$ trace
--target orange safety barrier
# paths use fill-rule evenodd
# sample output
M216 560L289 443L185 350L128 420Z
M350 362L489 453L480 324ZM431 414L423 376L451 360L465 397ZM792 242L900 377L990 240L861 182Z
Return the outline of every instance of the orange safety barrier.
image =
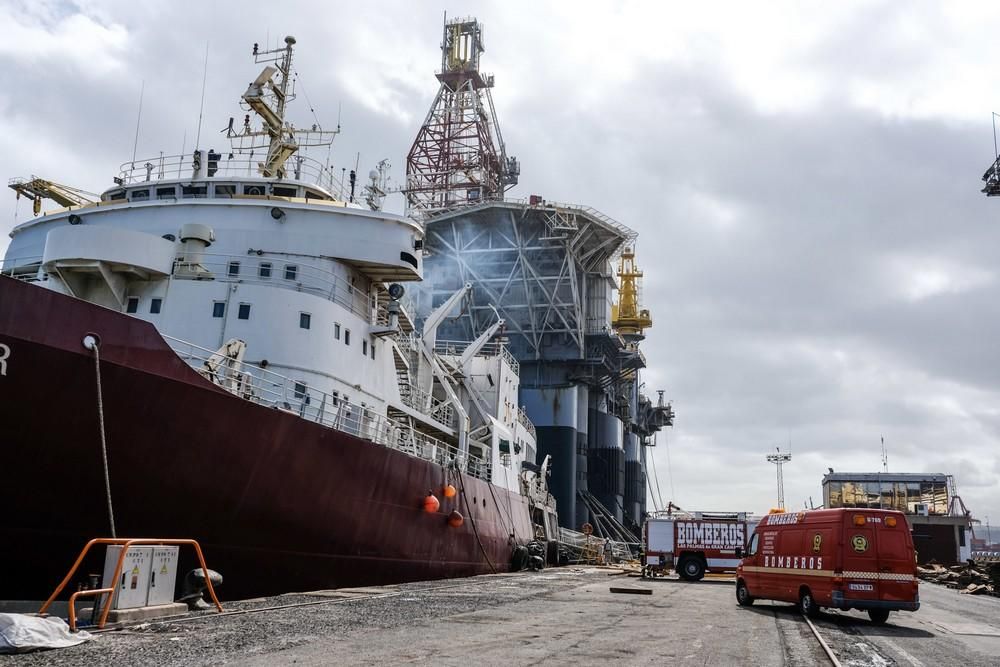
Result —
M208 591L213 602L220 613L223 609L215 593L204 557L198 542L192 539L119 538L94 538L86 544L67 575L40 609L38 614L44 614L70 581L91 548L96 544L115 545L123 545L111 581L117 582L121 574L125 557L130 547L136 545L190 545L194 547L199 563L204 573ZM104 629L114 597L114 588L107 588L75 592L69 598L69 624L72 632L76 632L76 622L74 604L77 597L109 593L97 625L99 629Z

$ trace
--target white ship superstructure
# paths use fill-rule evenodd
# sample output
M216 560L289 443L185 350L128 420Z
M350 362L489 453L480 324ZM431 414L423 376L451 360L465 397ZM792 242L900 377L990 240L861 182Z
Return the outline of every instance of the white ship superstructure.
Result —
M412 220L380 211L385 170L374 171L365 193L368 209L353 202L354 173L348 190L327 165L306 156L304 148L328 145L334 135L315 126L298 130L285 119L294 38L287 38L283 49L253 53L258 62L269 63L241 98L260 123L252 123L248 112L241 131L229 125L230 151L196 149L192 154L126 162L112 187L90 202L82 192L39 179L12 181L12 188L37 200L45 196L65 205L15 227L2 273L41 283L45 287L152 323L181 356L204 375L240 396L467 472L519 494L528 487L521 463L535 463L535 430L518 404L518 363L493 338L502 332L502 319L473 343L452 344L436 341L436 326L464 299L469 287L457 291L417 332L400 300L403 282L421 280L423 228Z

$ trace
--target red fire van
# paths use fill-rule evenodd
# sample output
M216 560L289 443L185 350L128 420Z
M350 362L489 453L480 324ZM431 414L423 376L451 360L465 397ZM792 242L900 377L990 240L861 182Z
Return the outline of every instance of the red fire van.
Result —
M897 511L839 508L767 515L759 523L737 569L737 602L744 607L752 604L755 598L798 603L801 612L813 616L822 607L866 610L874 623L884 623L892 610L916 611L919 607L915 552L909 527L904 514Z

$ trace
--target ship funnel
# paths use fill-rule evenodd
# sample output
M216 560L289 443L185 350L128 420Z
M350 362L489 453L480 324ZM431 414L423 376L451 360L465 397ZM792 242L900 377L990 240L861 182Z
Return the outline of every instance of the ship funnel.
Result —
M176 272L183 275L205 275L211 272L202 265L205 250L215 239L213 228L202 224L190 223L182 226L179 239L183 245L181 261Z

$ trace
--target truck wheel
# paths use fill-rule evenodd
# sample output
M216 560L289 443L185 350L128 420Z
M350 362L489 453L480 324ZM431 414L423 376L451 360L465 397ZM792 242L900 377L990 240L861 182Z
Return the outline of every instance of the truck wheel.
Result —
M750 594L745 582L742 579L737 582L736 593L737 602L739 606L749 606L754 603L754 599Z
M868 614L873 624L880 625L885 623L889 617L890 611L885 609L869 609Z
M803 589L800 594L799 605L799 610L802 614L814 619L819 614L819 608L816 604L814 599L809 589Z
M688 581L697 581L703 578L705 569L704 564L700 558L688 556L682 559L678 566L678 573L680 577Z

